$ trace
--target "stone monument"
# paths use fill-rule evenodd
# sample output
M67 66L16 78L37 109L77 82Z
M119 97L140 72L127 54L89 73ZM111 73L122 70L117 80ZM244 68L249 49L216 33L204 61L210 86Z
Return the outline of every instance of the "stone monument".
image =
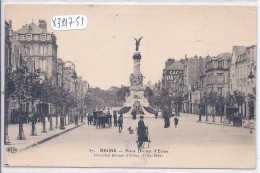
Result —
M144 97L144 91L145 89L143 85L143 75L140 71L140 65L141 55L139 51L140 42L142 38L142 37L137 40L138 39L134 38L136 41L136 51L133 56L134 64L133 68L133 72L130 76L130 94L126 97L126 101L124 105L126 107L131 107L131 108L130 112L135 111L136 111L137 114L144 114L145 111L143 107L148 107L149 104L147 98Z

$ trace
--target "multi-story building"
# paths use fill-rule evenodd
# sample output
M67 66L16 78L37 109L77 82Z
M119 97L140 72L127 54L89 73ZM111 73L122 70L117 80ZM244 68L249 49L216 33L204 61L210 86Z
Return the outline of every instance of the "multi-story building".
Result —
M165 69L164 67L163 74L162 83L164 90L170 93L171 94L173 94L177 92L182 92L183 90L183 75L184 67L183 63L179 62L180 61L176 61L173 59L168 59L165 64Z
M173 98L178 95L184 95L183 84L184 86L183 75L184 67L183 60L181 61L175 61L174 57L173 59L168 59L165 64L165 67L163 71L162 86L159 87L165 92L172 98ZM176 112L183 111L183 105L174 105L174 102L171 103L171 108L173 112ZM178 109L179 111L175 110Z
M27 24L20 29L14 32L13 31L12 37L13 39L18 41L22 43L25 47L25 55L27 59L28 57L32 60L33 60L34 65L33 70L38 69L42 70L41 71L41 76L44 77L51 78L52 76L56 76L57 70L57 49L58 47L56 43L56 36L52 33L48 33L47 30L47 24L45 20L39 20L39 25L32 23L28 25Z
M35 70L40 70L40 74L42 79L51 79L55 84L57 73L57 49L58 47L56 43L56 35L47 32L47 24L45 20L39 19L39 25L32 23L28 25L27 24L20 29L12 33L12 38L17 41L24 45L25 53L25 60L30 63L29 69L33 74ZM48 103L37 103L36 107L38 115L43 114L47 115L48 114L53 114L53 109L50 109L51 105Z
M184 93L187 94L187 100L184 100L184 111L190 113L197 113L198 111L198 107L200 103L200 90L198 90L199 86L200 77L203 73L205 69L205 58L199 57L195 55L194 57L188 58L185 55L184 72Z
M201 100L202 98L202 93L206 91L207 93L214 92L222 96L226 96L226 95L229 90L230 67L232 54L230 53L222 53L215 57L211 57L207 56L206 59L205 71L203 73L200 78L200 88L199 86L200 93L196 93L196 98ZM217 113L217 115L223 115L224 111L224 107L222 107L216 109ZM211 107L207 107L207 112L210 114L214 113L213 112ZM199 112L199 108L197 105L196 112L197 113Z
M230 91L232 92L237 91L235 90L242 91L245 95L246 97L245 102L241 108L242 113L243 111L244 118L249 119L251 119L255 117L255 108L256 102L255 98L256 94L256 60L257 56L256 53L257 49L256 45L253 45L248 47L244 46L234 46L233 48L232 55L232 59L230 71Z
M232 55L231 53L222 53L215 57L212 58L208 56L206 59L205 73L202 80L202 85L203 89L207 91L208 93L212 91L212 92L216 92L220 95L221 95L225 96L229 89L229 81L230 75L229 71L231 63L231 59Z

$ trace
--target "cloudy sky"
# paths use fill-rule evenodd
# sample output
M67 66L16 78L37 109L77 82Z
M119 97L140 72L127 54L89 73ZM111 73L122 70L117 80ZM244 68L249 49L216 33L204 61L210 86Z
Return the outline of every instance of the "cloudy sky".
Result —
M115 5L111 6L67 5L6 5L5 10L5 20L11 19L13 23L13 30L16 31L26 24L34 23L38 25L38 19L45 19L47 22L47 31L52 32L57 36L58 52L58 57L66 61L73 61L76 65L76 69L77 73L90 83L93 87L97 86L103 89L107 89L112 86L130 85L129 77L133 70L133 61L132 57L135 50L135 42L133 37L139 37L143 36L140 47L140 51L142 56L141 63L141 71L145 77L144 83L151 81L153 84L162 78L162 72L166 60L170 57L177 59L184 58L186 53L190 58L195 55L202 56L210 55L215 56L223 52L232 52L232 46L237 45L249 46L256 43L256 7L208 6L155 6ZM85 15L88 20L88 24L87 28L83 30L57 31L52 30L50 23L53 16L71 15L78 15L80 14Z

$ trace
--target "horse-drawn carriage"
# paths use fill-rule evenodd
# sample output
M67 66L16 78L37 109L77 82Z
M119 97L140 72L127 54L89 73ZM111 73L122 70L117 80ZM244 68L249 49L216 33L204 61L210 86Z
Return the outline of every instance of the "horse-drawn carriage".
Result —
M96 128L105 128L106 124L107 124L110 129L111 125L111 121L112 117L111 115L106 115L108 114L103 113L103 111L97 111L93 112L94 121L93 125L96 125Z
M226 116L224 122L225 122L224 125L229 124L229 122L233 122L233 126L242 126L242 116L239 112L238 114L239 110L238 108L227 108L226 111Z

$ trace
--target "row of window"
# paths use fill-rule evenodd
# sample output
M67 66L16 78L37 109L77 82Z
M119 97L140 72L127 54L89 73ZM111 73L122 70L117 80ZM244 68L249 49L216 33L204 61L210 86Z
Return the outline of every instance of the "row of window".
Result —
M211 84L224 84L226 83L225 76L223 73L217 73L217 75L210 74L207 76L206 77L205 82L206 80L206 85Z
M244 66L239 68L237 68L236 73L237 79L243 79L248 78L249 73L248 69L250 69L249 66L248 64L248 66Z
M241 55L238 56L237 62L240 62L246 60L254 61L255 59L254 60L255 56L255 51L256 50L253 49L249 50L245 53Z
M51 53L49 51L49 46L39 46L36 48L33 46L25 48L25 54L26 56L37 55L50 55Z
M30 34L22 35L14 34L14 39L16 40L27 41L31 41L33 40L38 41L42 41L51 40L51 35L42 34L38 35L34 35Z
M221 60L217 60L219 61L212 61L207 64L206 65L206 69L210 69L214 68L223 69L225 67L225 63L224 65L225 61ZM228 63L227 65L229 65Z

